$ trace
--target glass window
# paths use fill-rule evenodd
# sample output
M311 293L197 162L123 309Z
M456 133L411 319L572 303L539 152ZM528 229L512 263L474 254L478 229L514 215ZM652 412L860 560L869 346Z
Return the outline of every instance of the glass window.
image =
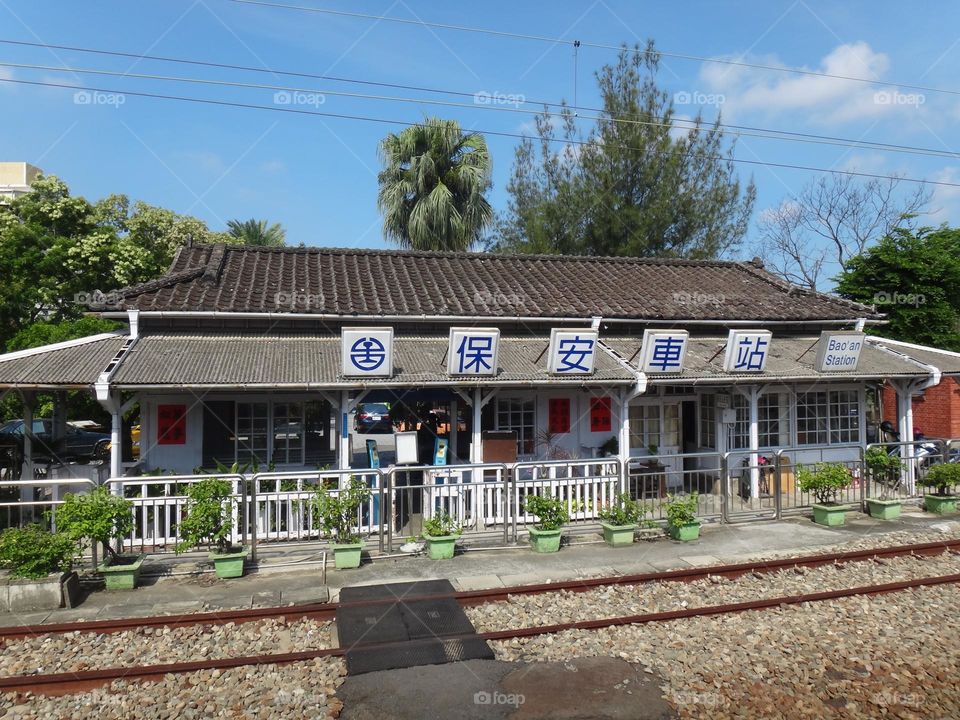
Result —
M516 431L518 440L518 454L525 455L531 455L535 453L535 403L533 399L509 398L497 399L497 430Z
M273 417L273 442L272 463L277 464L303 464L303 407L301 403L275 403Z
M735 422L729 430L729 449L744 449L750 447L750 415L749 400L740 393L734 392L731 399L731 407L736 411L736 417Z
M859 392L855 390L830 391L830 442L836 444L860 443L860 411Z
M712 394L705 394L700 396L700 436L699 443L701 447L712 449L716 449L716 422L717 416L716 399L716 395Z
M661 436L660 413L660 405L643 404L641 405L633 405L629 407L631 449L645 449L654 444L659 449Z
M254 461L258 464L265 464L269 462L268 453L268 442L269 406L267 402L238 402L236 406L236 454L237 462L243 465Z
M324 401L309 401L304 404L304 464L310 466L318 466L331 463L334 457L330 444L329 434L331 417L331 407Z
M828 440L828 430L829 420L827 398L827 392L817 392L797 393L797 445L809 445L826 444Z
M759 446L764 448L789 447L790 441L789 395L785 393L766 393L759 397L758 404Z

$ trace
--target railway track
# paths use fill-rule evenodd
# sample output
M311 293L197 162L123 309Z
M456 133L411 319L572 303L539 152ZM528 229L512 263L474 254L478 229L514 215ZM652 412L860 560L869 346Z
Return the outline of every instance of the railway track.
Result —
M506 601L510 595L587 590L601 586L638 584L650 582L691 582L713 576L734 578L753 573L770 573L795 567L817 567L834 564L915 555L928 556L960 551L960 540L845 552L785 559L604 578L598 578L457 593L448 596L404 597L405 602L452 597L464 606ZM441 638L452 643L468 639L499 641L557 633L577 629L583 630L761 610L855 596L872 596L928 586L960 583L960 573L880 584L731 603L505 630ZM294 663L326 657L344 657L347 648L328 648L296 652L201 660L148 666L107 668L76 672L11 676L0 678L0 692L8 692L60 695L86 691L119 680L149 681L162 679L166 675L245 666ZM10 640L35 634L78 632L110 633L141 627L162 627L249 622L274 617L332 620L337 608L382 605L394 603L393 599L240 610L211 613L7 628L0 634L0 639ZM434 641L426 639L365 645L370 650L412 647Z

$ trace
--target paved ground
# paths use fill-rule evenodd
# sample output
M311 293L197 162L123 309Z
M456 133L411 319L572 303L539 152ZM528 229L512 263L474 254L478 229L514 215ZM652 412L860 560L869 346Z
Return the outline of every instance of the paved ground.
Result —
M349 676L336 694L344 704L342 720L447 720L451 718L466 720L567 720L582 719L638 720L676 717L670 705L663 699L659 676L638 670L636 666L615 658L576 658L566 663L552 662L532 664L477 660L430 667L427 673L422 667Z
M809 518L798 517L780 522L704 526L701 539L687 544L665 539L615 549L605 546L596 535L574 537L573 544L556 554L538 555L523 546L507 549L470 549L449 562L405 555L373 558L356 570L340 571L328 569L325 580L320 556L324 546L318 542L260 548L260 569L236 580L220 581L208 573L198 574L200 554L186 561L174 556L154 556L145 563L145 585L132 592L100 590L90 593L77 608L49 613L0 614L0 625L49 622L198 611L204 609L314 602L335 599L343 586L441 578L448 578L462 590L535 583L579 577L638 573L724 562L740 562L762 553L804 554L817 552L820 547L851 541L866 536L907 529L920 529L945 521L921 512L906 510L900 521L883 522L852 513L845 528L827 528L814 525Z

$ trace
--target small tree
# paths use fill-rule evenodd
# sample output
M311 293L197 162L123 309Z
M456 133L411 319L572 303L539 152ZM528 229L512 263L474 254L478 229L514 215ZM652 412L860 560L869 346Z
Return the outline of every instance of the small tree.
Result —
M352 476L347 487L333 492L322 484L316 487L314 496L311 501L311 508L315 523L323 528L328 537L335 537L337 544L352 544L360 541L360 533L355 531L361 505L369 499L371 492L366 483L360 478Z
M424 535L428 537L441 537L454 535L458 535L463 531L461 527L451 515L445 509L438 509L433 514L424 524Z
M686 496L671 495L668 500L666 506L667 521L669 526L676 529L696 522L696 515L698 508L698 493L694 492Z
M852 481L851 471L841 463L818 463L813 470L807 467L800 468L797 474L799 486L803 492L812 492L818 504L835 503L839 492L850 485Z
M525 503L526 512L534 515L539 521L535 527L539 530L549 531L561 529L569 521L569 515L565 501L552 497L532 494L526 496Z
M864 460L868 472L872 481L882 483L890 483L901 471L903 464L898 456L888 454L885 449L878 447L872 447L866 451Z
M56 513L57 528L76 543L82 553L88 545L100 544L103 549L103 557L117 559L117 554L109 543L115 539L121 541L131 533L134 527L134 522L132 513L133 503L125 498L113 495L102 485L87 494L75 494L69 493L64 496L64 503Z
M618 526L637 525L649 510L648 506L638 501L630 499L626 494L618 493L613 501L597 513L602 521Z
M187 499L187 516L180 521L178 529L181 540L175 547L177 555L193 548L205 545L220 554L229 553L231 546L230 538L233 527L232 515L235 503L232 493L232 484L229 480L211 477L187 486L185 492Z
M64 533L53 533L39 525L34 524L21 528L9 528L0 533L0 564L9 569L14 577L38 579L43 578L51 573L69 571L76 548L75 542Z
M947 496L949 491L954 488L960 486L960 464L952 463L947 464L939 464L932 466L925 475L917 480L920 485L926 487L934 488L937 495Z

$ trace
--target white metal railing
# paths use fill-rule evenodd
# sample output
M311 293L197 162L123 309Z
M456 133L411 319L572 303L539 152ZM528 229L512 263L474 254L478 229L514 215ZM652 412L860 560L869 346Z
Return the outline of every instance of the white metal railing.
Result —
M535 517L525 511L525 499L531 492L565 500L571 521L597 520L601 510L612 502L617 494L625 490L621 470L622 464L618 457L582 460L533 462L516 463L513 468L513 503L515 524L527 525L535 522Z

